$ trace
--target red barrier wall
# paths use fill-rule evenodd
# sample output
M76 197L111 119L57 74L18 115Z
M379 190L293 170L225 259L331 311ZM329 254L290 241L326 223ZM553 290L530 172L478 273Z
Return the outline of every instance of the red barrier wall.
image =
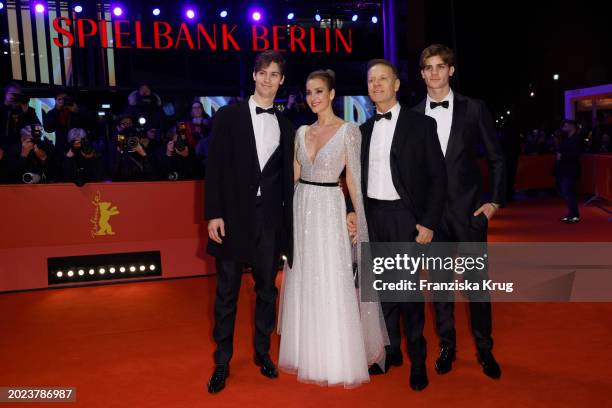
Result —
M207 238L203 216L203 204L204 184L201 180L180 182L108 183L92 183L80 188L72 184L26 185L0 185L0 223L2 230L0 237L0 291L40 288L47 288L47 257L54 257L157 250L161 252L163 277L189 276L214 273L214 261L204 253Z

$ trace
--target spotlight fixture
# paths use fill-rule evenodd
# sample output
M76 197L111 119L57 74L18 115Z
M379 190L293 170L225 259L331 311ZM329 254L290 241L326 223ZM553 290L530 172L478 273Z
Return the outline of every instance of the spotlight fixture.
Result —
M138 123L142 126L144 126L146 123L147 122L145 117L142 116L138 118Z
M351 19L354 23L355 22L358 20L358 15L356 14L354 14Z
M290 12L289 14L288 12L287 19L289 20L293 20L295 16L296 15L292 12Z
M226 10L222 10L219 15L220 15L221 18L226 18L228 15L228 11Z
M41 3L37 3L35 6L35 11L38 13L43 13L45 10L45 6Z
M113 14L117 17L119 17L123 15L123 9L121 7L117 6L113 8Z
M317 13L316 15L315 13L315 20L318 22L322 21L321 20L321 15Z
M151 251L149 252L123 253L52 258L48 258L48 281L49 285L58 284L79 284L97 281L103 281L123 279L129 279L162 276L161 263L161 256L159 251Z
M373 24L377 24L378 22L378 17L376 16L372 16L371 21Z
M560 79L560 75L558 74L554 74L553 77L554 80L556 81Z
M252 20L259 22L262 18L262 13L258 11L254 11L251 15Z
M186 12L186 17L190 19L194 19L195 17L195 11L192 9L188 9Z
M4 8L4 3L2 2L0 2L0 10L3 10Z
M510 115L511 113L510 109L509 111L508 109L506 112L507 115Z
M81 5L77 5L72 9L77 13L81 13L83 11L83 7Z
M162 11L158 8L155 8L152 10L152 14L155 16L159 16L161 12Z

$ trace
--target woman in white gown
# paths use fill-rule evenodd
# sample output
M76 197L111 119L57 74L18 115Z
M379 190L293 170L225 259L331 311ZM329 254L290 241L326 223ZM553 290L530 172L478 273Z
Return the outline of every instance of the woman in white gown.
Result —
M344 194L338 184L339 175L346 167L346 183L357 215L358 229L354 242L364 242L368 240L361 188L360 148L362 135L355 124L345 122L334 114L332 107L334 95L334 75L331 70L311 72L307 80L307 103L319 119L312 125L299 127L296 135L294 168L296 176L293 211L294 223L294 259L292 268L285 267L281 292L278 330L281 335L279 367L285 371L296 373L299 381L324 385L342 385L347 388L369 381L368 366L383 359L388 338L379 302L359 302L359 295L354 285L350 240L346 224L346 208Z

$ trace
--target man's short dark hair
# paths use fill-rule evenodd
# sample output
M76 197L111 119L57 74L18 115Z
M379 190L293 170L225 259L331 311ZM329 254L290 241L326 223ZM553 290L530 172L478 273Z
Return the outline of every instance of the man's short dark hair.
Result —
M281 75L284 76L285 61L283 57L278 51L268 50L261 53L257 56L255 60L253 72L257 72L263 69L268 67L272 63L276 63L279 67Z
M389 61L385 59L373 59L368 62L367 67L367 73L373 67L377 65L382 65L387 67L391 69L396 78L399 78L398 70L397 70L396 66Z
M442 44L433 44L423 50L420 57L419 63L421 68L425 68L425 61L429 58L434 56L438 56L450 67L455 66L455 56L453 50L447 46Z

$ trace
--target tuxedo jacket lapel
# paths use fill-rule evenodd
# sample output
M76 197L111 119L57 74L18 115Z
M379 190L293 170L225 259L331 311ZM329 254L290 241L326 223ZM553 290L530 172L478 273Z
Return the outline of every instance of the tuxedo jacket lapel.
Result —
M261 173L262 169L260 168L256 145L254 129L248 102L248 99L247 99L241 103L240 116L241 116L240 120L242 128L243 128L241 134L243 134L245 139L245 143L253 162L255 170L258 175Z
M467 110L467 102L460 94L454 93L453 110L453 114L450 134L445 157L446 160L453 157L459 147L459 142L465 126L465 117Z
M406 116L405 107L401 107L400 111L394 132L391 147L391 155L397 157L399 152L401 151L401 147L405 141L405 135L402 135L408 125L406 120Z
M361 153L362 173L362 183L364 199L367 193L367 187L369 167L369 156L370 146L372 134L374 123L374 119L372 118L363 124Z

